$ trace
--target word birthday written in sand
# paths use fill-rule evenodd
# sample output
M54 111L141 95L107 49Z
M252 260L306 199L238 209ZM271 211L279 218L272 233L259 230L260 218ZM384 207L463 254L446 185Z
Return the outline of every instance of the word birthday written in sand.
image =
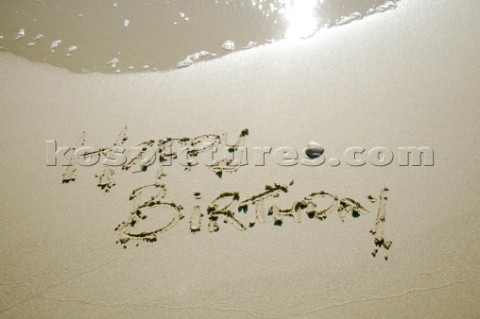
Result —
M228 144L226 135L207 134L195 137L171 138L145 141L130 149L119 167L126 171L136 167L135 172L145 172L156 163L157 170L155 180L150 184L134 189L131 193L129 200L134 204L129 217L114 228L119 237L117 243L126 248L128 244L137 241L152 242L156 242L158 237L167 232L180 223L185 217L184 206L172 200L167 200L167 185L161 181L166 176L164 163L177 158L182 151L187 159L185 170L190 171L194 165L189 165L194 158L205 152L210 152L220 146L228 150L222 159L214 161L207 167L221 179L224 172L233 173L241 167L238 160L249 131L244 129L234 144ZM266 185L264 190L243 199L237 191L227 191L220 193L203 211L200 205L194 205L189 213L189 228L192 233L201 232L203 219L207 221L208 232L218 232L222 223L231 225L240 231L245 231L259 223L266 223L270 220L274 226L281 226L288 219L300 224L303 214L309 218L323 221L335 211L342 222L347 217L357 218L370 212L359 201L346 197L340 197L323 190L313 192L293 202L289 207L281 208L275 204L267 205L267 199L271 201L286 193L294 184L294 180L289 183ZM74 152L85 146L85 131L78 139L75 147L67 149L64 155L73 150L61 182L68 183L75 181L79 160L87 161L94 157L104 157L106 161L118 159L117 154L124 154L124 150L120 151L121 147L127 140L127 129L123 128L112 146L94 150L86 149L82 152ZM374 249L371 255L376 256L380 249L388 250L393 242L384 238L388 188L384 187L378 196L368 195L367 200L378 205L375 223L370 232L374 238ZM97 186L106 193L116 184L114 180L115 166L105 165L103 171L95 176L98 178ZM161 226L156 225L148 230L148 217L160 213L167 216L167 221ZM202 196L200 192L195 192L194 197L198 200ZM146 154L154 148L156 154ZM386 261L389 257L384 255ZM141 224L141 230L137 230Z

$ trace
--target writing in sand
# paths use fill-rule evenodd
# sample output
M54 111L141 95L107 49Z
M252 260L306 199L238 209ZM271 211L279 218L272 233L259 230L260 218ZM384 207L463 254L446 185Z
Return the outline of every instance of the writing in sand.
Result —
M200 232L205 221L209 232L219 232L221 223L229 224L240 231L245 231L259 223L271 222L275 226L281 226L285 220L291 220L296 223L301 223L302 216L322 221L334 213L343 221L346 217L358 218L369 213L368 209L357 200L347 197L340 197L324 190L318 190L292 202L289 207L281 208L274 203L276 198L286 193L294 184L294 180L284 184L266 185L263 191L244 198L236 191L223 191L203 209L198 205L194 205L189 213L189 228L192 233ZM157 241L158 237L166 233L181 222L185 217L184 206L176 201L166 199L167 187L163 180L166 174L164 165L156 165L157 169L155 180L150 184L139 187L132 191L129 199L133 204L129 216L114 228L118 236L117 243L127 248L129 243L136 242L137 247L140 241L152 243ZM221 178L224 172L233 173L242 166L232 164L235 160L235 153L242 148L249 133L246 128L240 134L236 144L227 144L226 135L207 134L196 137L169 138L156 140L149 140L138 144L120 168L126 171L134 167L140 168L135 172L145 172L153 164L145 165L145 149L154 147L158 164L177 157L180 150L192 158L215 147L224 146L229 150L224 158L207 167ZM393 242L385 238L385 226L388 188L384 187L377 196L367 195L369 203L377 204L376 222L370 231L374 238L374 248L371 254L375 257L380 249L389 250ZM80 156L77 151L72 154L61 182L68 183L75 181L80 157L104 156L108 160L127 140L127 129L123 128L113 146L82 153ZM114 167L105 165L103 171L95 176L98 178L97 186L106 193L116 184L113 178L115 172ZM162 214L168 218L162 225L148 225L151 214ZM83 132L73 150L85 145L85 133ZM198 200L203 195L196 191L193 196ZM141 230L137 230L141 224ZM389 258L385 255L385 261Z

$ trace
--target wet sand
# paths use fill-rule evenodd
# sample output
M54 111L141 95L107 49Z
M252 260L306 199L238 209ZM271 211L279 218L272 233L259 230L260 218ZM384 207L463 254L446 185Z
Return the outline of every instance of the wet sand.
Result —
M130 73L161 71L191 66L195 62L208 60L288 38L303 38L311 36L321 29L338 26L396 8L396 1L374 0L287 0L233 1L221 0L139 1L93 1L67 2L60 0L0 2L0 50L9 51L34 61L42 61L77 72Z
M1 207L0 318L125 318L135 316L146 318L399 318L405 317L472 318L479 315L479 220L476 208L479 204L478 111L480 72L477 2L467 0L460 11L453 2L405 1L395 10L320 33L308 40L280 42L172 72L123 75L105 74L77 74L45 64L31 62L7 52L0 55L1 126L2 168L0 172L2 187ZM248 165L221 177L203 166L190 169L177 165L166 168L160 180L168 187L164 200L181 204L184 218L153 242L128 240L124 249L115 226L130 218L134 203L129 199L134 189L154 183L159 176L153 167L142 173L117 170L114 176L116 184L107 194L97 186L102 166L78 167L74 183L62 184L65 167L46 166L46 140L56 139L59 145L73 146L84 130L86 143L99 148L112 145L125 125L128 129L128 145L171 137L188 137L227 133L230 143L234 143L243 129L248 128L247 146L290 146L301 150L312 140L322 144L326 157L340 156L350 146L376 147L427 146L435 150L434 166L333 166L328 163L318 167L274 165L270 156L265 167ZM288 185L288 192L266 199L265 206L277 205L279 214L309 194L324 191L351 205L349 198L362 204L368 212L356 217L351 212L342 219L334 211L324 220L308 217L305 211L282 217L282 225L275 225L275 214L262 216L253 205L247 213L237 212L248 228L242 232L231 219L218 223L218 231L209 232L208 206L223 192L239 192L240 202L265 191L265 185ZM152 229L171 220L145 211L149 217L135 226L139 231ZM389 249L375 241L380 232L392 243ZM204 215L198 232L198 207ZM250 228L251 215L257 223Z

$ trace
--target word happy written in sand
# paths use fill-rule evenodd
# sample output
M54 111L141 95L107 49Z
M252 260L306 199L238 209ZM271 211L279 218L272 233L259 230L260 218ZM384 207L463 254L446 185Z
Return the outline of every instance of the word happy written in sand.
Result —
M221 192L203 211L200 205L195 205L190 211L189 227L192 234L201 231L202 220L207 219L209 232L219 232L221 223L230 224L241 231L254 227L256 223L265 223L270 219L273 225L281 226L286 219L290 219L297 223L301 222L301 216L305 215L312 219L323 221L334 211L342 221L348 216L357 218L370 212L359 202L350 198L342 198L323 190L312 193L292 203L291 207L281 208L274 204L267 207L266 199L274 199L287 192L294 184L294 180L286 184L267 185L262 192L243 199L238 192ZM119 237L117 242L127 249L127 244L135 241L156 242L158 237L173 228L185 218L184 206L174 201L166 200L167 186L161 181L166 175L164 165L157 165L158 169L155 181L150 184L134 189L129 198L133 203L133 207L128 218L114 228ZM222 146L229 150L226 157L209 166L210 170L221 177L223 173L232 173L238 170L242 165L232 165L235 159L235 153L240 151L249 133L246 129L241 132L236 144L228 144L226 134L220 135L208 134L192 138L169 138L158 140L149 140L141 143L134 148L127 161L119 167L123 170L128 170L134 167L140 168L135 172L145 172L153 164L145 165L145 151L154 147L160 163L177 158L180 149L190 157L194 157L215 147ZM370 231L374 238L375 247L371 255L375 257L380 249L389 249L392 243L384 238L384 230L388 188L383 188L378 197L368 196L369 201L378 205L375 225ZM113 146L84 153L80 155L74 152L63 176L62 183L69 183L76 180L77 165L80 157L104 156L106 159L111 158L116 149L127 141L127 131L124 127ZM169 211L170 220L163 225L146 231L136 231L136 226L148 223L148 216L152 214ZM106 165L102 172L96 175L98 179L97 186L106 193L115 185L114 177L115 169ZM82 133L74 150L85 145L85 133ZM193 194L197 200L202 196L200 192ZM247 216L248 222L244 222L243 216ZM186 171L192 169L187 164ZM175 143L178 148L172 148Z

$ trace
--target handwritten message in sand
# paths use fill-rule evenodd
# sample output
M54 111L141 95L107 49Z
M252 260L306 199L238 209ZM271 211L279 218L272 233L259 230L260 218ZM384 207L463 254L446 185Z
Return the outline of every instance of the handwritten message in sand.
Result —
M247 129L243 130L234 144L227 144L226 135L207 134L195 137L171 138L144 141L128 151L120 148L127 140L127 129L123 128L112 146L81 153L73 152L63 176L62 182L66 184L75 181L79 161L102 157L106 160L103 171L95 176L98 178L97 186L107 194L115 185L114 176L116 168L127 171L135 167L137 172L144 172L153 167L157 169L155 180L150 184L139 187L132 191L129 200L134 204L127 219L118 224L114 229L118 236L117 243L127 248L129 243L141 241L155 243L158 237L166 233L181 222L185 217L189 216L188 228L194 233L202 231L202 221L206 220L208 232L218 232L222 223L231 225L240 231L245 231L259 223L271 222L275 226L281 226L285 220L291 220L296 223L301 223L302 216L322 221L335 212L341 221L348 217L357 218L369 213L368 209L356 199L341 197L323 190L313 192L293 202L289 207L281 208L275 204L267 205L266 199L274 200L283 194L287 193L294 184L293 180L288 183L266 185L264 191L244 197L235 191L222 191L203 211L200 205L195 205L189 213L184 213L184 206L176 201L167 199L167 185L162 181L166 174L166 167L161 164L177 158L182 151L186 158L185 170L192 170L191 159L222 145L228 150L223 158L213 162L207 168L221 178L223 174L236 172L241 166L236 160L249 133ZM389 250L393 241L385 239L385 225L389 190L385 186L377 196L367 195L368 202L378 205L375 223L369 232L373 235L375 247L371 253L375 258L380 249ZM160 226L157 224L147 231L148 217L159 213L167 215L169 220ZM82 133L72 151L85 146L85 133ZM122 158L120 166L106 165L106 161L118 160L120 154ZM202 193L196 192L193 197L200 200ZM154 148L155 154L146 154ZM142 223L142 230L137 230ZM389 256L384 255L386 261Z

